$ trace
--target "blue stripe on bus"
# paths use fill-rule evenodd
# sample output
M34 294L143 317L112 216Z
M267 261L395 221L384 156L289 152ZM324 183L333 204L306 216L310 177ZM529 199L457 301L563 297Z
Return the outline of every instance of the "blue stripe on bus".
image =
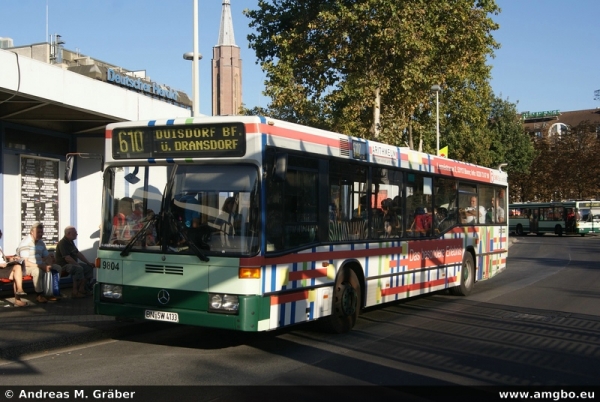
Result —
M260 121L262 124L266 124L266 118L263 116L258 116L260 120Z
M276 275L277 271L276 269L276 265L271 265L271 276L270 291L272 292L276 290Z
M267 240L266 235L266 226L267 216L266 207L266 203L260 203L263 204L260 212L261 220L261 255L265 255L266 251ZM267 139L267 135L263 133L261 136L261 145L262 153L261 157L264 162L265 159ZM267 198L267 185L261 185L261 199L266 200ZM261 121L265 122L267 120L263 117L261 117Z
M279 327L287 325L285 323L285 312L286 304L279 304L279 321L278 325Z
M174 125L175 121L174 119L169 119L166 124L169 125Z
M166 158L167 163L175 163L174 158Z
M152 120L148 122L148 126L152 127L156 125L156 120Z
M152 164L156 164L157 163L155 158L148 158L148 162Z
M315 286L316 284L316 278L311 278L310 283L311 286ZM312 261L311 265L311 269L314 270L316 269L316 261ZM313 247L312 250L313 253L315 253L317 252L317 248L315 247Z
M292 303L291 301L290 318L290 324L294 324L295 322L295 321L296 303L298 302L294 301Z
M298 262L297 264L296 262L292 264L292 272L297 272L298 270ZM297 287L297 281L295 280L290 282L292 282L292 289L298 288Z

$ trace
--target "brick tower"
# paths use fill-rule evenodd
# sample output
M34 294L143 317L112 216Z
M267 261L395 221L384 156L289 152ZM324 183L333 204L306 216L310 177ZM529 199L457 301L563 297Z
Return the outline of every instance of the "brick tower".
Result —
M213 48L212 71L212 115L238 115L242 103L242 86L240 49L235 43L233 26L231 13L230 0L223 0L222 5L222 11L218 44Z

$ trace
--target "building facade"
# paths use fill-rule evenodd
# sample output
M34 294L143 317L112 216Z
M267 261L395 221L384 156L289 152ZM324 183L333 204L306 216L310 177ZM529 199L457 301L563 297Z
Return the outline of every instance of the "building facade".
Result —
M521 113L524 125L525 131L533 137L537 139L542 138L547 138L559 135L570 128L576 127L584 123L596 128L596 132L600 133L600 109L588 109L581 110L562 112L558 110L554 110L535 112L525 112Z
M14 254L22 237L28 234L32 223L40 220L45 226L45 241L50 248L62 237L65 226L73 225L78 228L77 246L89 259L94 261L99 237L102 173L101 157L104 153L105 128L108 123L135 120L186 117L191 116L191 102L186 94L152 81L146 77L145 71L130 71L62 48L60 38L54 38L52 42L0 49L0 158L0 190L3 195L0 200L0 226L4 235L0 242L5 253ZM71 182L67 184L63 181L67 153L83 153L86 158L77 158Z

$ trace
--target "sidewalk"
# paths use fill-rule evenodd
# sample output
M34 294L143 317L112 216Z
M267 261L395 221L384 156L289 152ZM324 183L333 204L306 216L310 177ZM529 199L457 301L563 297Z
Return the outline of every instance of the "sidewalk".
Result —
M135 321L127 322L116 321L114 317L95 315L93 311L93 296L81 299L70 299L71 289L62 289L62 293L65 297L58 301L41 304L35 302L35 292L30 292L26 298L29 305L25 307L13 307L11 298L0 298L0 359L18 359L25 354L47 351L58 348L106 338L117 332L136 323Z

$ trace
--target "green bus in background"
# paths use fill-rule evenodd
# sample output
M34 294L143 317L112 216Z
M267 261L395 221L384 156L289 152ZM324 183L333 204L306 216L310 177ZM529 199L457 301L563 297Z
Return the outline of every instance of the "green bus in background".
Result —
M578 201L569 201L540 203L532 202L509 204L509 231L513 232L517 235L523 235L529 233L534 233L538 235L542 235L546 233L551 233L561 236L564 234L577 234L584 236L589 233L600 233L600 201L584 200Z

